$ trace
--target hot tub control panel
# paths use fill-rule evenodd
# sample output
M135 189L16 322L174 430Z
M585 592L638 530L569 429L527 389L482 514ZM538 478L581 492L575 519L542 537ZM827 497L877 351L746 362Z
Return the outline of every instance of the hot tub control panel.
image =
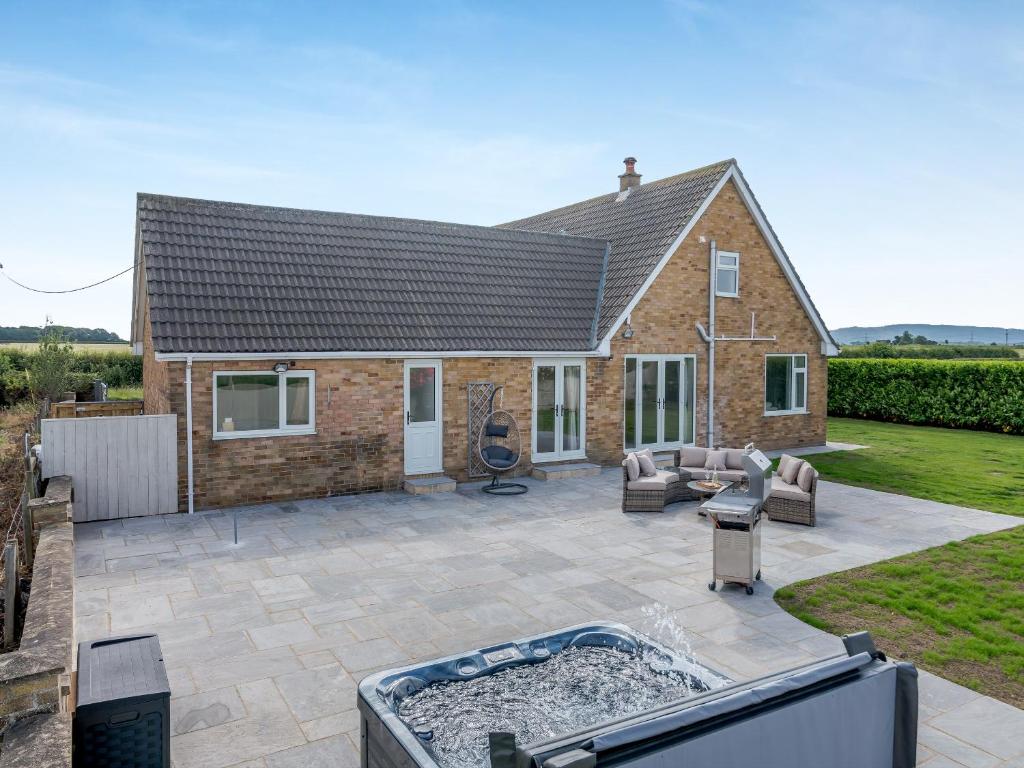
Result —
M490 651L483 654L486 662L490 665L501 663L508 661L522 659L523 656L517 645L512 644Z

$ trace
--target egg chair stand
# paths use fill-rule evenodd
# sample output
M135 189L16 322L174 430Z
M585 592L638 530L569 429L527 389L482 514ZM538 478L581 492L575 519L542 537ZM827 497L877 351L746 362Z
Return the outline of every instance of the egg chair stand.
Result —
M502 476L513 471L520 461L522 450L521 432L515 419L508 411L494 407L494 397L505 387L501 386L495 388L491 395L488 414L480 431L477 448L480 461L492 476L491 482L482 488L483 492L494 495L518 495L528 492L528 488L525 484L501 480Z

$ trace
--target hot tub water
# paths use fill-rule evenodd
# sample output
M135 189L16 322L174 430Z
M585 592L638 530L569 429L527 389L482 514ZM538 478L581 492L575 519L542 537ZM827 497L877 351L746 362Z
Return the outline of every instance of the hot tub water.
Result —
M444 768L464 768L489 765L488 734L493 731L513 731L519 744L563 734L680 699L708 689L710 684L683 672L666 668L672 661L652 649L630 652L608 647L581 645L566 648L541 662L508 667L497 672L467 680L436 682L398 702L397 714Z

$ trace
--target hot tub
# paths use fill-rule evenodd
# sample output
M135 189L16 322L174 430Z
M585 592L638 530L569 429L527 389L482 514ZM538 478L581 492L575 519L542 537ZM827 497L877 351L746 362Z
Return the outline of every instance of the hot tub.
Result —
M363 768L672 768L690 766L789 768L912 768L916 763L917 719L917 671L911 664L889 662L865 632L843 638L847 653L739 684L683 655L675 653L619 623L580 626L371 675L359 684Z
M580 625L369 676L359 684L358 704L362 717L363 767L484 768L489 765L489 733L506 732L522 743L550 739L603 722L729 685L731 679L618 623Z

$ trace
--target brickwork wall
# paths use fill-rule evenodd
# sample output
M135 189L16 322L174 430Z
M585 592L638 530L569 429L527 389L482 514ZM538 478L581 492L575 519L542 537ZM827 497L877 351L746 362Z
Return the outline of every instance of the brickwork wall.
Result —
M267 371L268 363L239 361L211 363L197 361L193 366L193 466L196 509L399 488L404 475L404 360L294 360L293 369L316 371L316 434L213 440L213 371ZM445 473L460 481L468 480L467 383L478 381L505 383L504 408L512 413L523 429L524 456L517 475L529 472L531 380L531 361L523 359L466 359L443 360L443 461ZM187 509L187 492L184 363L169 363L169 410L179 415L179 509ZM327 402L328 387L332 402Z
M777 335L777 342L722 342L716 346L716 445L740 446L752 440L764 448L822 443L825 439L827 360L820 353L820 340L732 183L725 187L632 313L633 339L614 338L611 359L589 359L587 365L587 454L589 460L614 465L622 458L624 356L628 354L694 354L697 361L697 443L706 444L707 348L694 329L697 322L708 323L708 242L714 238L720 250L740 252L740 297L717 299L718 335L749 335L751 311L756 312L758 335ZM292 368L316 370L316 435L212 440L212 375L214 370L268 370L266 362L195 363L193 370L195 505L196 509L396 488L404 478L403 360L297 360ZM444 473L462 482L468 478L467 384L478 380L505 384L504 407L515 416L522 430L524 457L517 475L530 471L532 362L529 358L448 358L443 361ZM147 311L144 369L146 413L172 412L179 415L179 506L186 508L184 363L158 363L153 356ZM770 351L808 354L808 415L764 417L764 355Z
M144 298L145 305L143 309L144 324L143 341L143 405L144 413L148 415L159 415L173 412L170 408L170 395L169 364L155 359L152 337L152 329L148 304L148 298Z

